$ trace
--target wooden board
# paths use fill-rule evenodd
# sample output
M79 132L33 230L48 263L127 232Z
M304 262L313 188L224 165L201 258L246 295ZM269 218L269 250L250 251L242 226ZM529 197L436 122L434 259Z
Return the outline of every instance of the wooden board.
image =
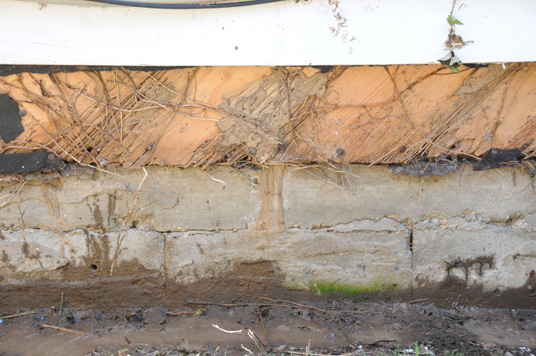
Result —
M426 64L435 63L447 53L444 44L450 32L446 19L451 10L452 0L312 0L309 5L292 0L263 5L213 10L171 10L94 6L77 6L51 3L8 0L1 0L0 6L0 64L24 64L180 66L223 65L333 65ZM454 13L465 25L456 27L457 33L466 41L474 41L456 52L464 63L474 63L536 61L536 1L526 0L459 0Z
M0 78L0 93L11 95L25 113L22 119L24 132L8 144L0 141L0 153L26 152L45 148L66 160L90 165L136 167L148 165L206 166L213 163L251 161L255 163L309 162L366 163L403 163L417 157L460 156L479 158L492 148L519 148L528 156L534 155L536 144L536 63L520 63L473 68L463 67L459 74L437 65L354 67L333 67L329 70L304 67L201 67L156 71L115 70L44 74L22 73Z

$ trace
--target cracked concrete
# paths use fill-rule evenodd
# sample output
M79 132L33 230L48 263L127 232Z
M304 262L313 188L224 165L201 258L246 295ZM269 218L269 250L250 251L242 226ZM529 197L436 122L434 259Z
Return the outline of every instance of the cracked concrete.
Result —
M466 165L453 173L443 176L416 177L391 173L386 167L349 166L346 178L351 185L345 189L329 184L303 170L289 170L283 181L284 190L283 194L285 223L285 227L313 227L320 224L333 225L364 219L378 220L387 217L412 225L420 221L436 218L443 218L474 213L486 220L498 220L513 216L521 216L536 212L536 193L532 187L531 177L514 168L477 172L473 172L471 166Z
M169 250L167 263L169 276L179 283L188 283L200 278L217 277L224 274L238 264L259 261L267 261L276 265L285 278L285 282L294 286L303 287L316 280L329 281L335 280L348 284L366 284L381 280L393 280L401 287L408 287L411 283L411 254L409 250L409 231L403 228L394 231L390 226L382 227L382 223L376 223L375 227L372 222L367 221L362 224L368 229L360 231L358 221L352 230L343 232L328 228L315 230L293 229L286 232L267 234L240 232L201 233L197 232L171 233L166 237Z
M477 284L482 286L484 291L499 291L523 286L531 274L536 268L536 232L532 231L528 232L524 229L514 226L499 225L491 223L485 223L476 219L467 220L461 217L455 217L447 219L421 222L415 225L413 234L414 264L415 280L441 282L449 275L457 277L465 282L469 286Z
M0 260L0 269L4 278L6 274L13 275L18 274L20 278L27 278L29 274L36 272L47 271L53 271L66 266L68 264L80 265L85 262L83 258L89 254L85 240L86 235L80 231L76 231L71 233L59 234L49 231L33 229L25 229L23 234L23 230L0 230L0 249L2 256Z
M0 208L1 219L0 226L9 229L21 229L21 220L18 202L24 212L25 227L55 231L71 231L77 229L85 229L99 232L118 231L130 209L134 208L137 212L133 224L143 230L168 231L176 231L196 229L216 230L245 229L254 225L260 208L260 203L255 188L248 184L244 184L244 178L237 174L231 174L229 170L223 167L207 169L205 174L202 170L173 168L154 168L148 167L148 176L139 195L140 200L137 206L133 207L134 195L143 176L143 171L116 170L122 177L95 173L91 178L81 179L75 175L44 181L36 179L27 182L17 195ZM9 195L19 183L14 175L13 181L0 182L0 196Z
M117 251L116 272L123 276L147 276L163 280L166 285L192 285L202 280L220 279L234 273L243 266L268 266L282 285L295 289L305 288L318 281L360 286L389 283L400 289L423 289L452 277L462 282L462 288L481 287L483 292L500 293L512 288L524 288L536 269L536 194L529 179L518 169L508 168L474 173L469 166L441 177L420 177L396 175L385 167L347 166L342 189L331 182L314 177L303 170L279 167L235 172L223 166L206 170L159 167L147 167L148 176L139 192L139 203L133 207L135 194L143 175L142 170L118 170L119 177L99 173L61 176L50 174L27 176L27 182L21 186L21 176L2 177L0 186L0 286L50 280L64 281L95 280L108 276L122 225L126 234ZM134 213L132 219L126 219L130 210Z

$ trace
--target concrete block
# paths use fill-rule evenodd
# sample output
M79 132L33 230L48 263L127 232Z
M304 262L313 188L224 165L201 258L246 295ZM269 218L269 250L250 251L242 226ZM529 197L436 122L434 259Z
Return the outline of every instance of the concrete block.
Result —
M287 283L294 286L303 287L314 281L326 281L360 285L379 282L392 282L403 288L411 284L411 253L409 247L409 231L404 225L387 219L377 222L373 221L353 222L346 226L318 229L292 229L286 232L272 234L219 232L221 233L196 232L171 233L166 238L166 260L168 275L178 283L189 283L204 278L213 278L232 272L237 265L265 261L272 263Z
M163 271L164 253L164 240L161 234L153 231L144 231L136 229L131 229L126 232L118 250L116 263L120 268L122 263L127 263L132 262L146 269L161 272ZM108 253L108 257L111 262L114 256L117 243L117 233L106 235L109 247Z
M518 220L517 220L514 225L514 226L524 230L527 231L536 231L536 214L530 214Z
M88 253L86 241L86 235L81 231L76 231L65 234L59 234L43 230L29 229L24 229L24 239L22 230L14 230L8 231L1 229L0 234L0 270L5 270L12 273L28 273L46 271L53 271L70 264L77 266L84 264L84 258ZM39 260L37 259L35 254L38 254ZM41 262L42 266L38 263Z
M246 229L254 226L261 204L257 190L237 173L223 167L217 167L206 170L207 174L199 169L188 169L151 167L147 169L149 174L143 187L145 192L140 197L139 228L161 231L202 230L215 230ZM243 174L252 175L253 171L244 170ZM215 181L212 177L221 181Z
M71 231L77 229L85 229L99 232L118 231L126 218L128 227L135 226L145 230L170 231L197 229L215 230L238 229L245 229L254 225L260 209L260 200L256 189L237 173L223 167L208 169L206 175L199 169L184 169L168 167L147 167L148 175L140 191L138 203L134 206L135 196L145 172L141 170L123 170L113 171L122 177L99 173L81 178L76 175L53 179L45 182L38 180L28 181L20 190L15 198L0 207L0 226L9 229L22 227L19 209L15 201L20 202L26 228L38 228L56 231ZM9 195L19 185L18 181L5 181L0 183L0 196ZM135 213L131 219L127 217L132 209ZM223 182L225 185L210 178L210 176ZM253 171L245 171L244 174L253 174Z
M20 274L36 273L38 277L43 270L47 272L57 271L66 266L75 267L88 267L88 272L91 264L95 264L95 270L99 269L98 273L106 275L109 271L101 271L102 268L108 269L114 256L117 244L117 233L104 234L90 233L80 230L60 234L48 231L36 229L24 229L24 235L27 245L22 235L22 230L5 230L1 229L0 235L0 274L14 281L27 278ZM128 269L133 266L140 267L148 271L156 271L160 274L163 270L164 252L163 236L156 232L150 232L134 229L129 229L119 247L116 263L118 271L126 262ZM46 278L53 279L62 277L57 273L48 273ZM39 257L39 261L35 256L35 252ZM130 269L128 273L134 273Z
M418 177L405 175L396 175L386 167L372 167L357 165L352 165L345 168L349 173L346 177L350 183L343 189L309 174L302 169L298 170L290 168L283 181L283 199L285 226L306 228L344 223L366 219L378 220L384 217L388 217L411 224L431 218L444 218L472 213L488 221L536 213L536 191L532 189L531 179L523 179L521 171L511 168L476 172L468 165L453 173L443 176ZM334 180L341 181L340 177L333 176Z
M12 199L0 208L0 226L11 229L17 229L22 227L21 212L15 202L19 202L24 216L24 224L26 228L36 228L55 231L70 231L78 229L94 230L103 232L112 229L116 224L114 220L114 212L117 198L122 192L128 193L126 181L118 178L113 179L97 178L93 179L89 178L80 179L76 175L48 180L29 180ZM6 195L12 193L19 182L1 182L0 187L0 195Z
M449 275L464 280L467 285L482 285L485 291L504 290L508 288L516 288L524 285L532 271L536 270L536 232L528 231L512 226L504 226L456 217L449 219L427 221L415 225L413 235L413 265L415 272L416 286L424 286L428 282L441 282Z

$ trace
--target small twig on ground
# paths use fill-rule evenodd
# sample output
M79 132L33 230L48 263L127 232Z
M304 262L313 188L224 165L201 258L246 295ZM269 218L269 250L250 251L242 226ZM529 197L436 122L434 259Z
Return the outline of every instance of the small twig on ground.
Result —
M332 356L334 355L323 354L310 352L288 351L278 349L274 348L273 350L279 353L283 353L292 355L294 354L310 356ZM348 356L354 355L375 354L379 354L375 351L372 351L368 352L364 351L366 352L356 352L346 353L338 355L336 356Z
M263 344L253 331L247 327L239 330L226 330L222 328L215 324L211 325L221 331L230 334L239 334L247 336L252 339L257 347L261 353L264 353L266 350ZM246 349L249 352L253 354L252 352ZM245 349L243 346L242 347Z
M521 340L519 341L528 342L534 344L536 344L536 341L532 340L519 339Z
M200 305L210 305L228 307L236 307L243 306L260 305L257 303L245 303L229 304L225 303L205 302L199 302L189 301L185 303L187 304Z
M59 314L63 313L62 312L64 298L64 294L62 291L60 303Z
M259 300L266 300L279 303L286 303L294 305L299 307L316 310L325 313L327 313L327 311L323 309L312 306L306 305L304 305L290 301L286 300L279 300L273 299L266 297L260 297Z
M81 331L69 329L61 327L51 325L43 324L39 324L44 328L48 328L56 330L61 331L78 334L80 335L84 335L85 333Z
M257 313L261 327L263 331L264 337L264 343L267 344L268 344L268 336L266 328L265 328L262 316L262 312L258 309L257 308Z
M8 319L23 316L28 315L32 315L37 313L37 311L33 311L31 312L27 312L15 314L3 316L0 316L0 319Z
M192 311L174 312L166 312L167 315L178 316L189 314L194 315L198 313L201 313L205 311L206 309L203 308Z
M408 302L408 304L412 304L422 302L427 300L431 298L421 298L423 299L419 299L413 300Z
M243 349L249 353L249 354L254 355L254 353L243 345L242 343L241 345L242 349Z
M226 330L222 328L215 324L212 325L212 326L219 330L229 334L243 334L244 329L236 330Z

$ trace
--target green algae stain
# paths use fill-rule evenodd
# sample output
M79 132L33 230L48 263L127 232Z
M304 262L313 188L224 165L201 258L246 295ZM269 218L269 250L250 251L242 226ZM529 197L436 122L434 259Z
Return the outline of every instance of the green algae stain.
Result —
M320 295L333 295L334 293L338 293L349 296L356 295L367 292L387 292L395 290L397 285L389 281L375 281L363 284L345 284L345 283L317 280L309 283L307 287L310 290Z

